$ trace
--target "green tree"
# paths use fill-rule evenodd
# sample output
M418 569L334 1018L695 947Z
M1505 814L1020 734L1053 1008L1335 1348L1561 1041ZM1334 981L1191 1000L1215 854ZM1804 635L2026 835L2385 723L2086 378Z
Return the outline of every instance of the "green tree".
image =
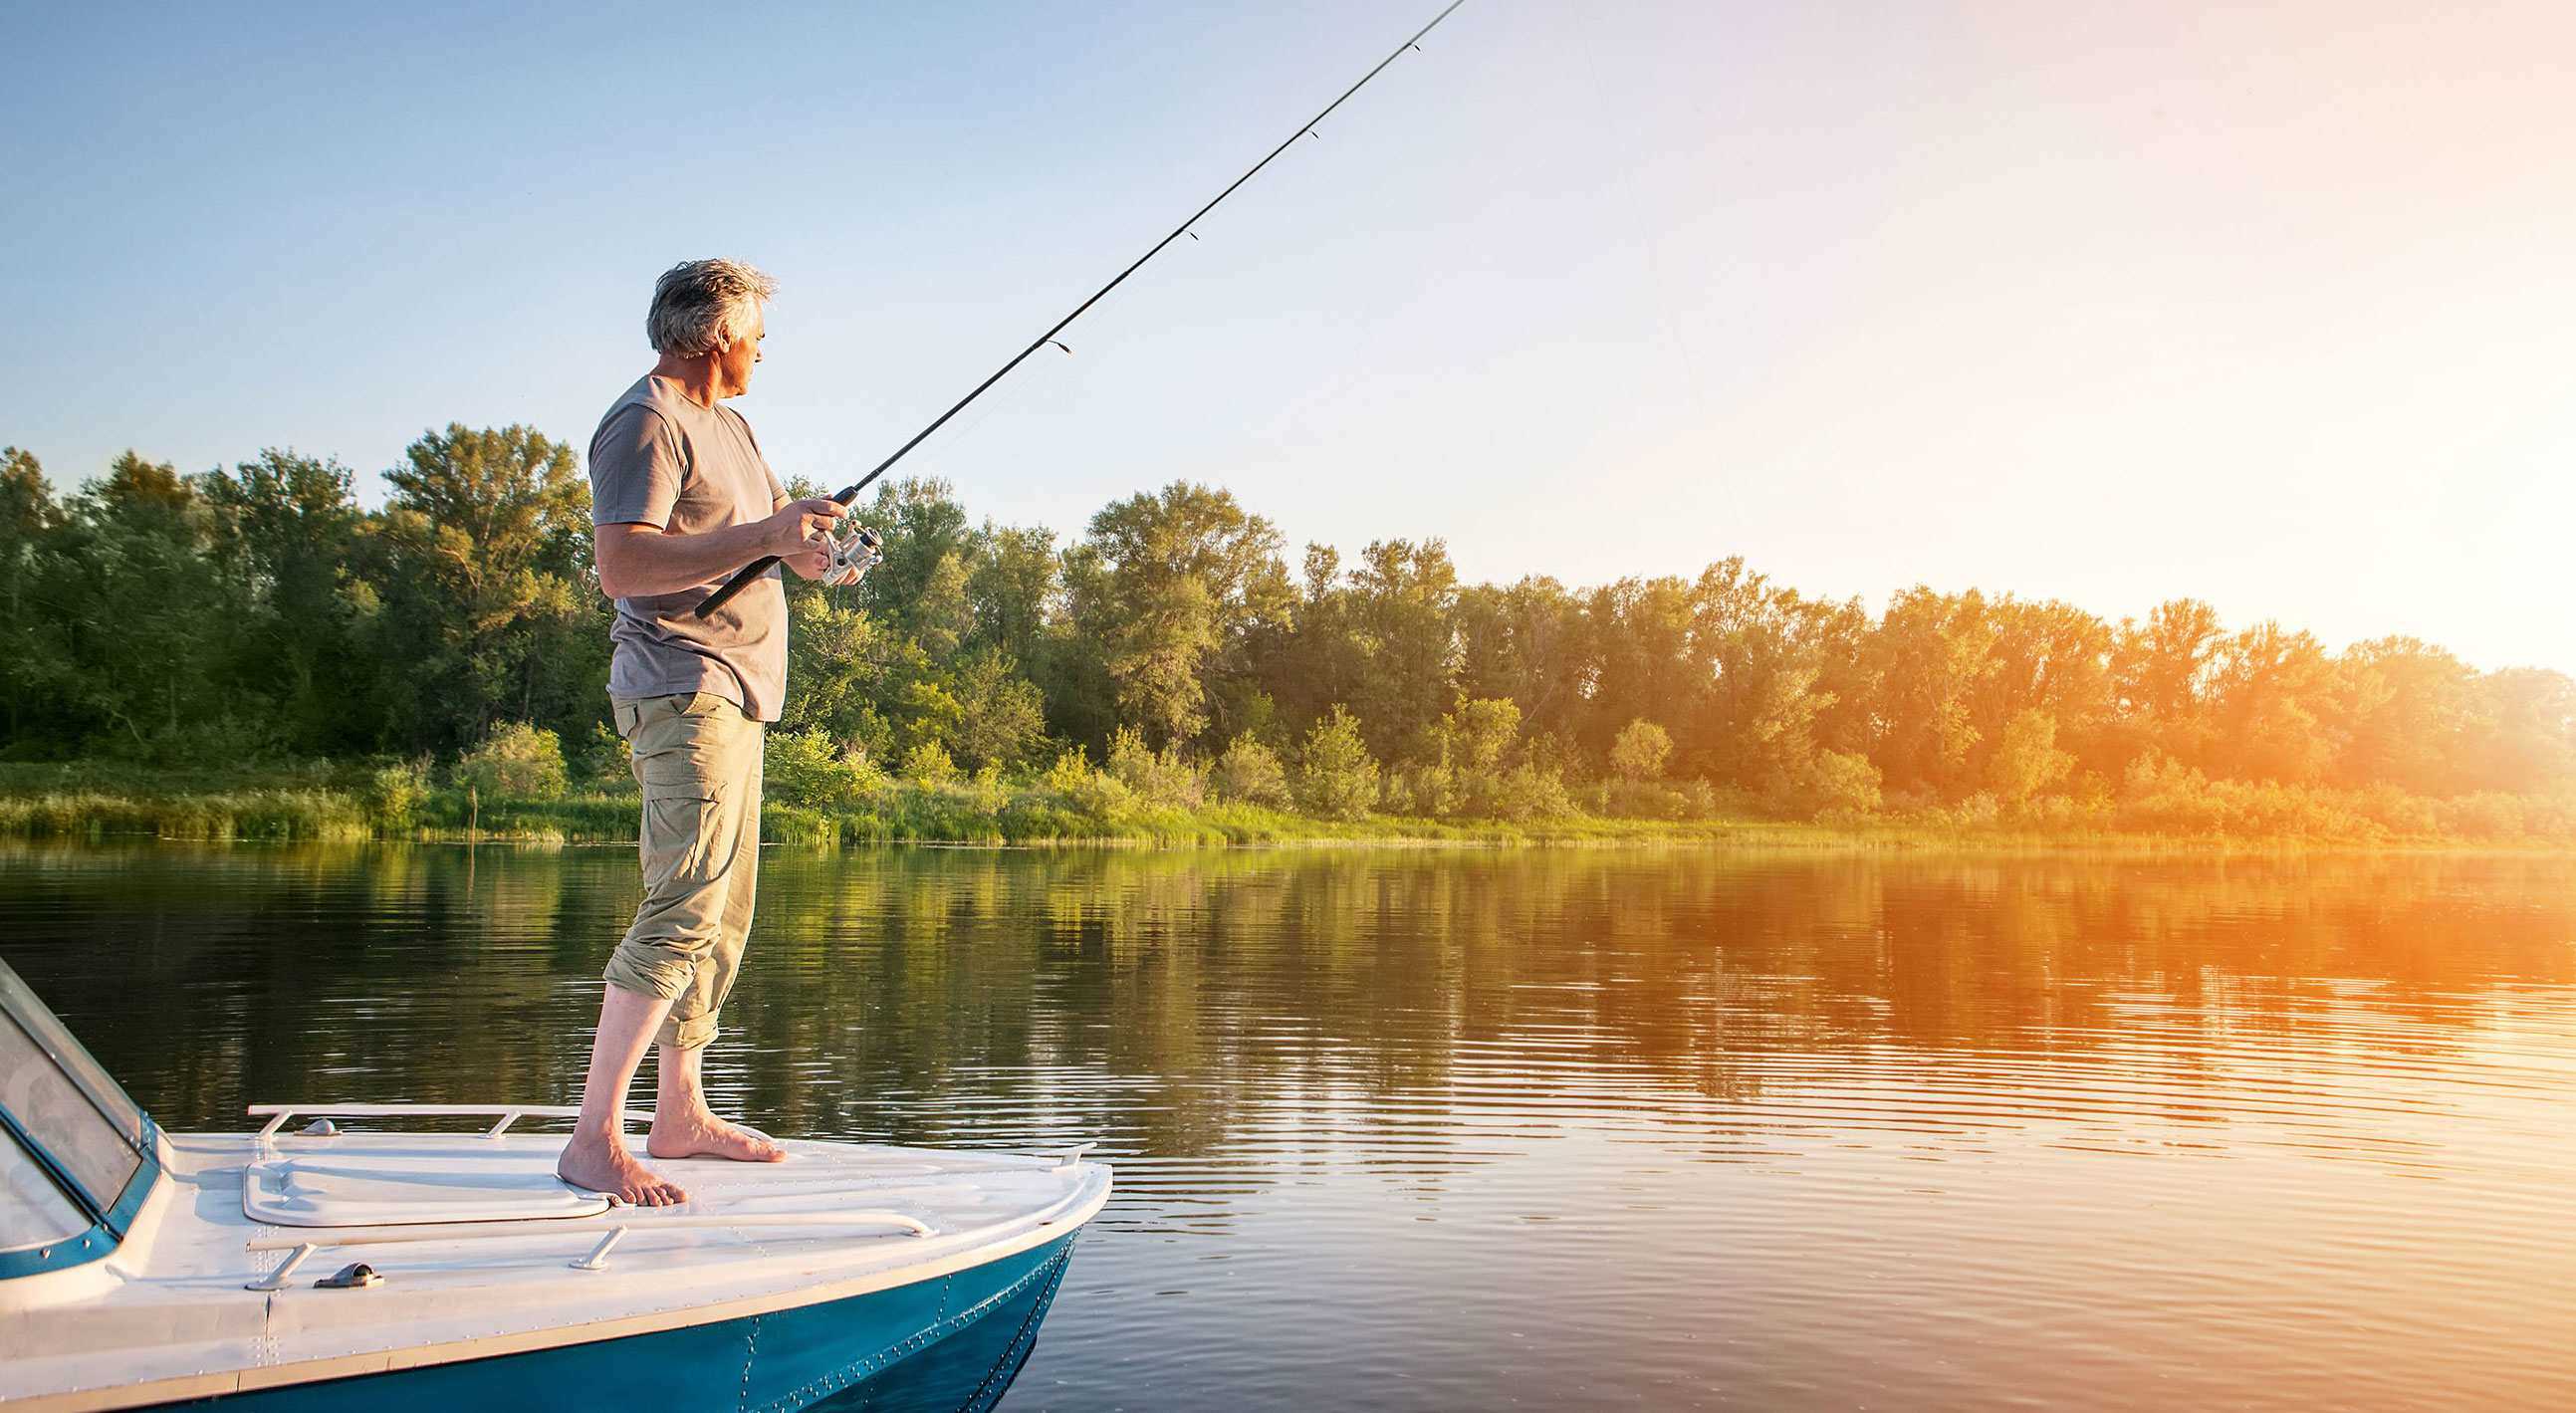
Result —
M1182 481L1155 493L1116 502L1093 517L1085 540L1068 556L1066 577L1074 626L1096 653L1115 689L1120 714L1165 742L1194 738L1208 723L1212 683L1243 674L1242 640L1256 621L1285 614L1290 597L1277 532L1265 519L1246 513L1228 493Z
M2056 748L2056 722L2050 714L2038 708L2025 708L2004 725L1986 768L1987 789L2002 803L2017 805L2064 781L2074 765L2074 755Z
M1684 720L1699 712L1713 674L1706 643L1696 634L1692 587L1677 578L1625 579L1593 591L1585 610L1592 664L1590 690L1574 729L1589 761L1602 761L1625 723L1650 713L1669 712Z
M1014 770L1037 758L1045 744L1043 702L1038 688L1017 672L1010 658L997 648L984 648L968 656L951 676L951 691L959 706L952 738L956 759L968 769L991 767Z
M2340 707L2335 698L2337 674L2322 645L2306 632L2290 632L2268 622L2225 638L2211 655L2208 719L2213 730L2205 749L2210 766L2228 777L2306 785L2324 778L2341 746Z
M0 448L0 709L12 746L33 746L36 736L60 730L64 721L58 704L70 667L55 621L57 609L43 589L61 549L58 540L65 520L35 455L15 447Z
M1443 718L1442 730L1451 760L1457 768L1477 775L1492 775L1503 769L1508 754L1518 739L1522 718L1519 705L1507 697L1468 700L1460 703L1456 710Z
M2576 789L2576 681L2557 671L2522 667L2480 676L2474 687L2464 786L2499 792L2555 793Z
M2337 774L2353 786L2383 783L2424 794L2446 794L2467 777L2471 743L2479 733L2472 690L2475 673L2450 653L2410 637L2388 637L2353 645L2340 659L2350 732Z
M238 676L264 686L287 738L300 749L324 752L366 748L381 736L367 674L350 672L359 651L357 639L375 604L372 590L354 581L351 570L364 520L351 495L352 474L339 464L272 449L228 472L211 471L196 483L212 514L212 555L246 605L246 616L237 626Z
M2125 759L2109 730L2117 714L2109 671L2115 631L2099 617L2058 601L2031 602L2006 596L1990 604L1988 622L1991 634L1986 671L1971 704L1972 726L1997 750L2007 725L2024 711L2040 710L2054 722L2058 743L2082 758L2090 754L2105 773L2116 776Z
M1348 634L1355 670L1349 700L1378 754L1388 757L1420 740L1437 725L1444 707L1454 698L1457 663L1457 578L1442 540L1371 542L1350 574L1347 604L1331 625Z
M995 528L988 525L982 533L967 585L976 641L1000 651L1011 661L1025 666L1036 659L1060 594L1060 573L1053 532L1042 528Z
M1804 778L1845 690L1866 700L1860 649L1869 626L1857 603L1811 602L1747 569L1739 557L1709 565L1691 588L1691 631L1707 682L1671 704L1678 726L1676 745L1684 771L1765 794L1779 791ZM1867 744L1870 723L1862 723L1858 744Z
M901 716L908 686L930 674L930 664L919 646L884 629L868 611L819 590L791 594L791 649L780 729L815 734L829 741L837 752L855 750L882 762L895 758L895 718Z
M2124 621L2117 632L2111 656L2110 676L2130 745L2124 753L2133 757L2155 749L2177 760L2194 763L2204 758L2213 730L2208 717L2211 672L2223 633L2214 608L2198 600L2176 599L2157 606L2143 626Z
M204 502L174 468L129 451L72 499L56 556L51 556L42 596L55 606L64 649L63 694L74 711L95 725L98 746L138 754L253 754L266 745L257 702L245 703L224 676L240 604L209 558L211 520Z
M1508 586L1480 585L1461 590L1457 612L1459 644L1458 693L1468 699L1510 699L1518 704L1528 730L1541 736L1571 731L1587 706L1595 680L1582 604L1555 579L1531 576Z
M1975 778L1972 756L1982 737L1975 718L1976 697L1991 666L1987 605L1982 593L1946 595L1918 586L1895 595L1870 642L1878 691L1875 709L1882 735L1873 753L1891 787L1951 797L1966 793Z
M400 676L404 734L414 745L437 746L477 738L498 718L587 728L603 711L608 609L590 573L589 491L570 450L523 426L484 431L453 425L413 442L403 465L385 473L394 491L381 522L386 564L385 613L377 619L376 651Z
M946 481L928 478L907 478L883 483L856 518L884 538L884 559L850 595L879 623L927 645L942 638L941 652L952 651L963 635L963 622L969 611L965 593L966 575L976 555L967 513Z

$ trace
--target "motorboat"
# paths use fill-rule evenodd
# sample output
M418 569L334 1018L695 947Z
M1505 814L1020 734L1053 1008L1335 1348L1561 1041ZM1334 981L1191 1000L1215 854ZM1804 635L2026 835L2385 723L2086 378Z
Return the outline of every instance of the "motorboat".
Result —
M3 961L0 965L0 1405L51 1410L127 1408L204 1400L255 1410L560 1408L785 1410L818 1407L985 1409L997 1402L1028 1356L1081 1229L1106 1203L1112 1173L1077 1150L1036 1156L788 1139L781 1164L692 1161L667 1166L691 1195L681 1206L636 1209L566 1185L552 1171L563 1138L513 1127L575 1114L569 1106L280 1102L254 1104L240 1133L163 1133Z

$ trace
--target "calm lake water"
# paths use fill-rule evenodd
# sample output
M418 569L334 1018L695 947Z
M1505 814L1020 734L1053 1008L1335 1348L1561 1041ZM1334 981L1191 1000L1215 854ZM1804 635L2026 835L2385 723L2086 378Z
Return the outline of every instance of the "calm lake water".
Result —
M1007 1407L2431 1408L2576 1406L2576 860L2426 857L2178 862L1859 858L1646 851L1082 853L769 851L759 929L710 1071L720 1102L779 1134L1009 1149L1096 1139L1119 1175ZM571 1101L607 954L638 891L631 851L485 848L0 850L0 950L167 1126L232 1128L254 1100Z

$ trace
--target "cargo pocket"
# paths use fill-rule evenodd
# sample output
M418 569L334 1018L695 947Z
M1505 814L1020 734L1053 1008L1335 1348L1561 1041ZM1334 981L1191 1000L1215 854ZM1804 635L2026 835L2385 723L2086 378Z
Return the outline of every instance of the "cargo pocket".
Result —
M729 858L731 851L713 837L726 824L723 799L703 784L682 790L657 790L648 784L644 801L641 849L645 883L649 893L682 892L705 885L715 873L717 861Z
M702 885L720 871L731 854L731 840L714 837L729 827L728 792L720 781L721 750L701 732L681 729L678 719L646 723L633 764L642 790L641 848L646 885L655 892L682 891Z

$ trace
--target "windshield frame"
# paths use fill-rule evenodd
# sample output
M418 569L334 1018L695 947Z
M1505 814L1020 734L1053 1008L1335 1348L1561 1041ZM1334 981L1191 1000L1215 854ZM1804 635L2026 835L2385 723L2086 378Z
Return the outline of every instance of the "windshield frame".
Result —
M91 1134L83 1143L111 1136L118 1147L130 1150L136 1162L115 1193L92 1193L25 1118L0 1101L0 1143L12 1144L53 1184L87 1226L84 1230L0 1250L0 1281L105 1259L118 1248L162 1173L158 1126L115 1082L4 960L0 959L0 1026L9 1026L33 1046L33 1061L45 1062L91 1112L80 1120L105 1124L107 1135Z

